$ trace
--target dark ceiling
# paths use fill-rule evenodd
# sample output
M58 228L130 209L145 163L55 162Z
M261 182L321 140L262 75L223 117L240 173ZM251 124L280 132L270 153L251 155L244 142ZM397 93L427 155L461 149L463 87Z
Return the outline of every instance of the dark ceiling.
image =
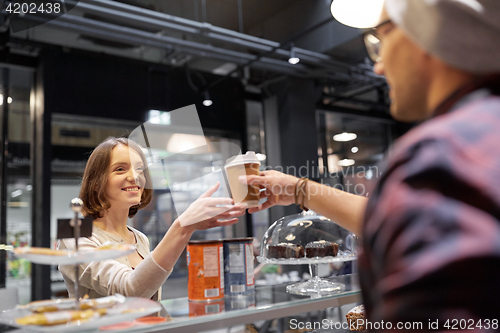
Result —
M351 63L360 63L366 56L359 30L343 26L332 18L330 11L331 0L167 0L118 0L120 2L199 22L205 22L214 26L239 32L281 43L297 35L324 20L331 18L331 22L295 40L295 46L304 48L309 50L333 55L342 60Z
M362 31L342 25L333 18L330 12L331 0L122 0L118 1L102 0L64 0L78 5L58 18L28 30L10 34L10 52L36 57L40 49L37 45L57 45L69 49L78 49L173 66L189 66L193 71L206 72L222 76L235 75L241 77L248 91L259 93L267 82L291 76L315 80L325 85L323 105L349 106L350 101L355 100L352 106L362 111L374 109L385 112L387 108L384 95L385 83L384 79L374 74L362 42ZM288 64L288 60L292 47L301 60L297 65ZM28 21L35 20L30 15L9 18Z
M131 0L121 0L120 2L188 19L201 22L204 16L207 22L219 27L241 32L248 32L255 26L266 21L282 11L287 7L299 2L301 0L272 0L268 1L256 0L245 0L241 1L235 0L207 0L203 6L203 1L197 0ZM242 6L243 22L243 31L239 31L239 16L238 5L240 2Z
M283 58L285 54L292 46L316 53L314 57L320 54L326 55L326 62L339 61L346 64L355 65L366 60L366 52L362 44L361 31L339 24L330 13L331 0L159 0L122 0L116 1L104 0L100 1L88 0L65 0L77 4L71 11L50 22L29 30L11 35L20 38L74 47L79 43L78 48L93 48L84 42L90 40L98 47L107 46L111 48L122 49L137 47L140 42L134 42L131 38L118 40L110 38L109 29L105 29L107 36L89 34L89 24L95 29L94 22L98 21L124 28L133 28L139 31L145 31L179 39L198 42L216 47L227 47L232 44L231 49L248 53L257 56L267 49L255 49L243 43L238 48L236 39L240 39L242 34L224 39L211 38L210 33L214 30L228 36L231 32L244 34L245 39L261 39L256 43L265 45L280 44L276 50L265 55L269 57ZM162 23L166 20L179 26L186 25L196 30L171 29ZM79 17L92 19L91 23L75 21ZM20 17L10 16L15 19L31 20L30 14ZM78 35L67 35L72 31L81 33ZM75 23L82 25L75 29ZM98 50L106 52L113 50ZM146 48L151 45L143 44Z

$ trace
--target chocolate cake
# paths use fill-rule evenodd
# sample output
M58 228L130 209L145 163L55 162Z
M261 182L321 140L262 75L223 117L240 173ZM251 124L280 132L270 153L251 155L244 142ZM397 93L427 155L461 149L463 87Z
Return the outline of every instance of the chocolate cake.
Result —
M364 305L359 305L352 309L346 314L346 318L349 325L349 329L352 331L366 331L366 330L364 326L365 318L365 312Z
M287 243L280 243L276 245L270 245L268 249L268 258L300 258L304 257L304 250L303 246L297 244Z
M336 256L338 252L338 245L339 244L323 240L322 240L320 241L316 241L308 243L305 248L306 257L311 258L315 257Z

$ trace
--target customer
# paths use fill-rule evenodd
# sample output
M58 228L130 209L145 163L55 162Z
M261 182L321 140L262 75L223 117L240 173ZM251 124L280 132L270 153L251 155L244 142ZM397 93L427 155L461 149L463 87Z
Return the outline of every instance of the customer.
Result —
M329 217L363 237L363 252L358 259L363 298L369 322L380 324L390 322L394 330L398 322L408 325L421 322L420 330L456 328L468 331L498 331L500 315L500 34L500 0L387 0L379 26L373 31L381 41L375 72L386 77L391 90L391 114L398 120L423 122L397 141L375 189L368 200L328 188L313 182L270 171L247 178L248 182L267 188L261 195L269 199L266 203L249 211L254 212L277 204L286 205L297 202ZM299 190L298 198L293 197L295 188Z
M133 217L140 210L150 203L153 191L145 157L140 147L130 139L110 137L101 143L92 153L85 168L80 193L80 197L84 202L83 215L94 217L92 237L79 239L79 249L86 250L94 249L108 241L124 244L136 245L137 251L127 256L114 260L98 261L80 265L79 298L87 294L92 298L100 297L119 293L124 295L151 298L158 300L161 296L160 287L168 277L194 231L220 226L232 225L238 221L237 216L244 215L244 206L216 207L220 205L233 205L231 198L210 198L218 188L219 184L213 186L191 205L174 222L156 248L150 253L148 239L143 233L127 225L127 217ZM69 292L70 297L74 297L75 266L59 266ZM59 249L74 249L74 240L64 239L59 242Z

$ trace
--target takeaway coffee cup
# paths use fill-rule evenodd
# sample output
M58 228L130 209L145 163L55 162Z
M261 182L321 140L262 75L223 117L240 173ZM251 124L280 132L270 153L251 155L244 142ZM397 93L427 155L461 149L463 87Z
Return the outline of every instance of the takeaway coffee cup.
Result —
M244 204L248 207L253 207L258 206L259 200L259 188L254 186L244 184L239 181L239 176L250 175L259 175L259 169L260 163L254 151L248 151L246 154L237 156L230 158L226 161L225 169L231 192L231 194L235 204Z

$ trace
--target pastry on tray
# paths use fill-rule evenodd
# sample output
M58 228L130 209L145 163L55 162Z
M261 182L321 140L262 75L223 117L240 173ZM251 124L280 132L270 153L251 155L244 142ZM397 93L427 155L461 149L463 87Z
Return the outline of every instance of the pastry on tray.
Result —
M75 299L65 299L36 301L23 305L19 305L17 308L32 311L28 315L14 319L18 325L36 325L47 326L64 324L77 321L81 323L87 321L96 319L103 316L144 311L144 308L130 309L123 309L117 308L114 306L125 302L126 298L119 294L95 299L84 298L80 300L80 310L75 310Z
M306 257L311 258L315 257L336 256L338 252L338 244L336 243L323 240L319 240L321 241L316 241L308 243L305 247Z
M359 305L350 310L346 315L346 318L349 325L350 330L353 331L366 331L366 328L364 327L365 319L366 314L365 313L364 305Z
M95 311L91 309L87 310L75 311L76 310L68 311L61 311L46 313L35 313L22 317L15 319L17 324L22 325L40 325L44 326L64 324L69 322L76 321L85 321L93 318L100 317L101 314L105 314L106 310L102 309Z
M29 310L35 313L42 313L59 311L64 310L75 310L75 298L65 298L65 299L33 301L25 305L19 305L18 308L23 309ZM93 299L86 298L80 299L80 310L94 309L93 310L105 308L109 308L113 306L118 303L122 303L125 301L125 297L119 294L114 294L116 295Z
M70 251L62 250L56 250L48 248L36 247L19 247L14 249L14 253L19 254L32 254L41 255L62 256L66 256L70 254L71 253Z
M304 258L304 247L298 244L286 243L280 243L276 245L270 245L268 249L268 257L273 258Z

